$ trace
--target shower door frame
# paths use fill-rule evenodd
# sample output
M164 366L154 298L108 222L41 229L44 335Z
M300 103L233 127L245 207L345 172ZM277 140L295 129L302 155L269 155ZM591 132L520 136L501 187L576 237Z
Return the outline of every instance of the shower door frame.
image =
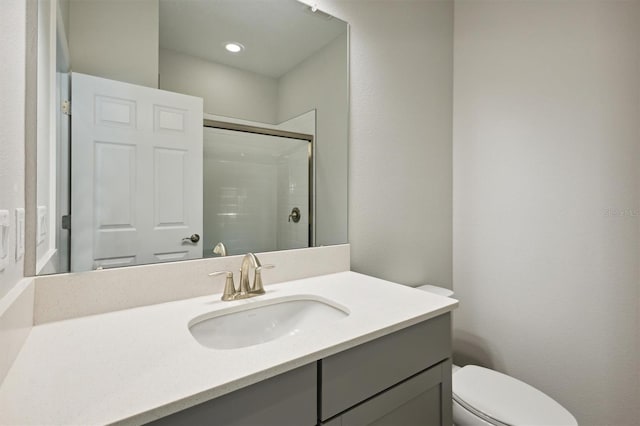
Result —
M313 135L249 125L228 122L208 119L203 119L203 127L212 128L249 133L307 141L308 143L308 195L308 209L309 213L308 224L308 247L315 247L316 236L315 217L315 210L316 206L315 199L315 143Z

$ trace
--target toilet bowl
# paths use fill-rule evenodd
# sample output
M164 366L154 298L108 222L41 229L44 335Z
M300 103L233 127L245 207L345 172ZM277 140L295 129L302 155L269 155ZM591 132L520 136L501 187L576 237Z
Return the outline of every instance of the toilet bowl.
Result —
M473 365L467 365L455 371L452 378L453 400L453 419L456 426L489 425L501 426L506 425L538 425L577 426L577 422L571 413L550 397L533 387L512 377L493 370Z
M454 365L452 369L453 421L456 426L516 426L520 425L577 426L577 422L571 413L550 397L537 389L523 382L505 374L489 369L473 365L461 367ZM421 290L448 297L455 295L451 290L429 285L425 285L416 288Z

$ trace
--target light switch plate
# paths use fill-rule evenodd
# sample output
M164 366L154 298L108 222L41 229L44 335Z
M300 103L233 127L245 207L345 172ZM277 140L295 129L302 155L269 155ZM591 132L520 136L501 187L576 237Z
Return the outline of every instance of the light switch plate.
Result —
M16 208L16 257L16 261L20 260L24 256L25 250L25 208Z
M9 239L10 225L9 210L0 210L0 271L3 271L7 265L9 248Z
M38 245L42 244L45 240L47 233L47 206L38 206L37 211L37 243Z

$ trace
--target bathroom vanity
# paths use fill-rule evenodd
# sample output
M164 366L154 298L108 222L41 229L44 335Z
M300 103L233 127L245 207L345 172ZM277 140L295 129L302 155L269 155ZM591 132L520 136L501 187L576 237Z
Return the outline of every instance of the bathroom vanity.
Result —
M163 418L152 423L157 426L166 425L205 424L213 418L217 424L232 425L314 425L319 424L335 426L384 424L391 425L432 425L451 424L451 331L450 313L437 317L328 357L224 396Z
M215 424L234 425L276 424L291 425L451 424L451 332L450 311L457 306L457 301L352 272L342 272L269 285L266 294L252 299L222 302L218 294L41 324L34 327L0 388L0 424L205 424L207 418L215 419ZM270 307L298 300L314 301L344 311L341 317L303 324L304 318L293 315L300 331L271 336L266 341L238 343L231 334L222 344L230 345L227 349L207 347L193 336L193 327L204 319L243 314L251 322L260 307ZM257 328L265 322L255 321Z

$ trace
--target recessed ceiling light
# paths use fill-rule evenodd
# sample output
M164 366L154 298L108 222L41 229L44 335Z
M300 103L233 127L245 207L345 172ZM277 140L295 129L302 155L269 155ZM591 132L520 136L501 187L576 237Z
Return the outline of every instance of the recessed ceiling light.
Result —
M242 44L235 42L230 42L225 44L225 49L230 52L233 53L238 53L244 50L244 46Z

